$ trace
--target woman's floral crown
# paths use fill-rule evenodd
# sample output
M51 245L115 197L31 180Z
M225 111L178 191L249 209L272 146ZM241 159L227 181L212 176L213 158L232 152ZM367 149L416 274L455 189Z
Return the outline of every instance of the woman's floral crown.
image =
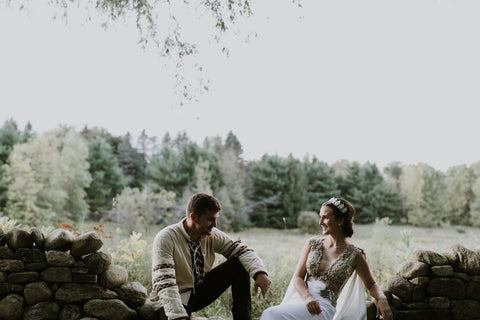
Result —
M347 210L347 207L340 199L333 197L328 200L328 201L324 203L324 205L329 204L331 204L335 206L341 213L345 214Z

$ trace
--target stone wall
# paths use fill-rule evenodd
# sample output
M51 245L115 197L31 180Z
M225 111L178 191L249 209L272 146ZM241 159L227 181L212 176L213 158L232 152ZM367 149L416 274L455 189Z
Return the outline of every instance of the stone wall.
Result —
M45 237L38 228L31 228L29 233L16 227L4 233L0 228L0 320L48 320L52 319L71 320L107 320L148 319L152 317L151 310L145 310L148 290L137 282L128 282L128 274L125 268L113 264L111 255L98 251L104 244L97 232L90 232L74 237L65 229L56 229Z
M480 250L470 250L460 245L455 245L446 249L441 253L423 248L416 248L412 250L413 261L404 262L398 266L396 275L388 279L386 292L392 306L396 320L475 320L480 319Z

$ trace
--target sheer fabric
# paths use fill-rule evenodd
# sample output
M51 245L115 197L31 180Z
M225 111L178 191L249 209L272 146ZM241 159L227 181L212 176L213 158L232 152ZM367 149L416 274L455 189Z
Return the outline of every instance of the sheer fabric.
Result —
M280 305L266 309L262 315L261 320L293 320L297 319L310 320L366 320L366 312L365 291L363 283L351 265L358 254L363 254L363 250L352 245L350 245L328 269L324 271L320 271L318 267L323 255L323 238L317 237L311 238L311 249L307 261L307 270L306 279L307 287L311 294L320 304L322 311L320 315L313 316L308 311L304 300L298 294L293 285L293 277L290 282L283 300Z

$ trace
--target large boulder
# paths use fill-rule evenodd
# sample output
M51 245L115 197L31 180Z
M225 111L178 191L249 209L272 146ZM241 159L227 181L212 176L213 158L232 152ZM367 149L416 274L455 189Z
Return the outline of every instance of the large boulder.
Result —
M35 227L33 227L30 229L30 233L33 239L35 247L43 251L45 248L45 239L44 235L40 229Z
M73 256L63 251L51 250L46 252L46 259L47 263L51 266L60 267L69 267L74 265L75 264L75 260Z
M444 297L452 299L465 299L465 286L464 282L460 279L456 278L438 277L440 278L435 278L430 281L427 286L427 292L428 296L433 297Z
M34 263L45 262L46 260L44 252L36 248L31 249L29 248L21 248L17 250L16 250L14 255L13 258L18 260L22 260L25 263Z
M420 277L428 276L430 272L430 268L428 264L422 262L416 261L410 261L402 263L397 267L397 272L395 273L399 276L409 279Z
M426 263L427 264L431 266L433 266L446 265L448 262L447 258L441 254L426 248L418 247L413 247L411 251L413 256L417 261Z
M23 319L26 320L57 320L59 311L59 306L55 302L49 301L41 302L34 305L26 307L24 312Z
M24 298L20 295L16 294L10 294L0 300L0 319L7 320L16 320L21 319L23 311Z
M116 299L109 299L105 300L101 299L95 299L89 301L84 305L83 310L86 315L91 316L97 318L101 320L108 320L112 319L121 320L137 319L137 315L135 311L129 308L123 301Z
M25 301L27 305L32 305L37 303L46 301L50 300L53 296L53 291L48 287L46 283L42 281L34 282L25 285L24 294Z
M59 283L60 282L64 283L73 281L72 280L72 276L71 269L66 267L49 267L41 272L41 279L47 282Z
M406 279L400 276L393 276L387 280L387 290L398 297L404 302L408 302L412 301L412 297L413 293L414 285L411 283Z
M82 308L74 304L68 304L64 306L63 307L60 311L58 319L61 320L78 320L82 318Z
M480 254L476 251L470 250L459 244L451 246L444 250L443 254L447 259L448 261L455 269L457 271L469 274L480 274Z
M14 250L16 250L20 248L32 248L33 246L33 238L30 233L19 228L14 227L5 233L5 238L8 246Z
M79 236L74 239L70 251L71 255L77 257L97 252L103 245L103 241L98 233L94 231L85 233Z
M65 304L73 303L82 302L93 299L99 299L103 297L105 291L102 287L97 284L86 284L68 283L64 283L55 293L55 301Z
M128 273L127 269L121 266L117 265L111 265L108 269L99 275L98 281L104 288L109 289L114 289L124 284L128 281Z
M66 251L70 250L71 245L74 239L72 234L68 231L64 229L59 228L52 231L45 239L45 248L47 251L51 250Z
M12 259L1 259L0 262L0 271L2 272L6 272L10 273L15 272L21 272L25 269L25 265L23 261Z
M88 269L88 272L92 274L97 275L105 271L110 267L112 260L112 256L109 254L101 252L99 252L89 255L83 259L83 262Z
M143 305L148 297L147 289L143 285L138 282L128 282L115 289L115 291L118 295L118 298L126 303L130 308L135 309Z
M480 301L470 300L451 300L451 311L453 320L458 320L477 319L480 314Z

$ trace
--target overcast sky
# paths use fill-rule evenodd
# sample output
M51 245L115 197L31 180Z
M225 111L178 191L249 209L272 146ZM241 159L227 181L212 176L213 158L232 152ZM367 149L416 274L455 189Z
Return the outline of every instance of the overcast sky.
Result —
M74 126L79 130L85 125L103 127L117 136L129 132L136 137L144 128L150 136L162 137L167 131L172 135L185 130L188 136L200 144L206 136L219 135L224 137L231 129L243 145L246 160L258 159L265 153L301 158L308 153L330 164L341 159L376 163L381 168L393 161L409 164L423 162L443 171L451 166L479 161L480 116L480 1L448 0L371 0L329 1L303 0L304 8L300 11L288 0L254 0L263 4L254 7L256 14L247 27L255 30L259 35L248 44L239 39L230 46L231 56L225 58L207 46L200 59L210 80L210 91L199 97L199 102L178 106L172 90L173 81L154 51L143 52L137 43L138 37L135 27L119 23L104 32L97 22L85 23L73 16L68 25L51 18L52 10L38 8L25 13L0 5L0 121L14 118L22 129L29 120L38 133L66 124ZM193 28L207 28L194 21Z

